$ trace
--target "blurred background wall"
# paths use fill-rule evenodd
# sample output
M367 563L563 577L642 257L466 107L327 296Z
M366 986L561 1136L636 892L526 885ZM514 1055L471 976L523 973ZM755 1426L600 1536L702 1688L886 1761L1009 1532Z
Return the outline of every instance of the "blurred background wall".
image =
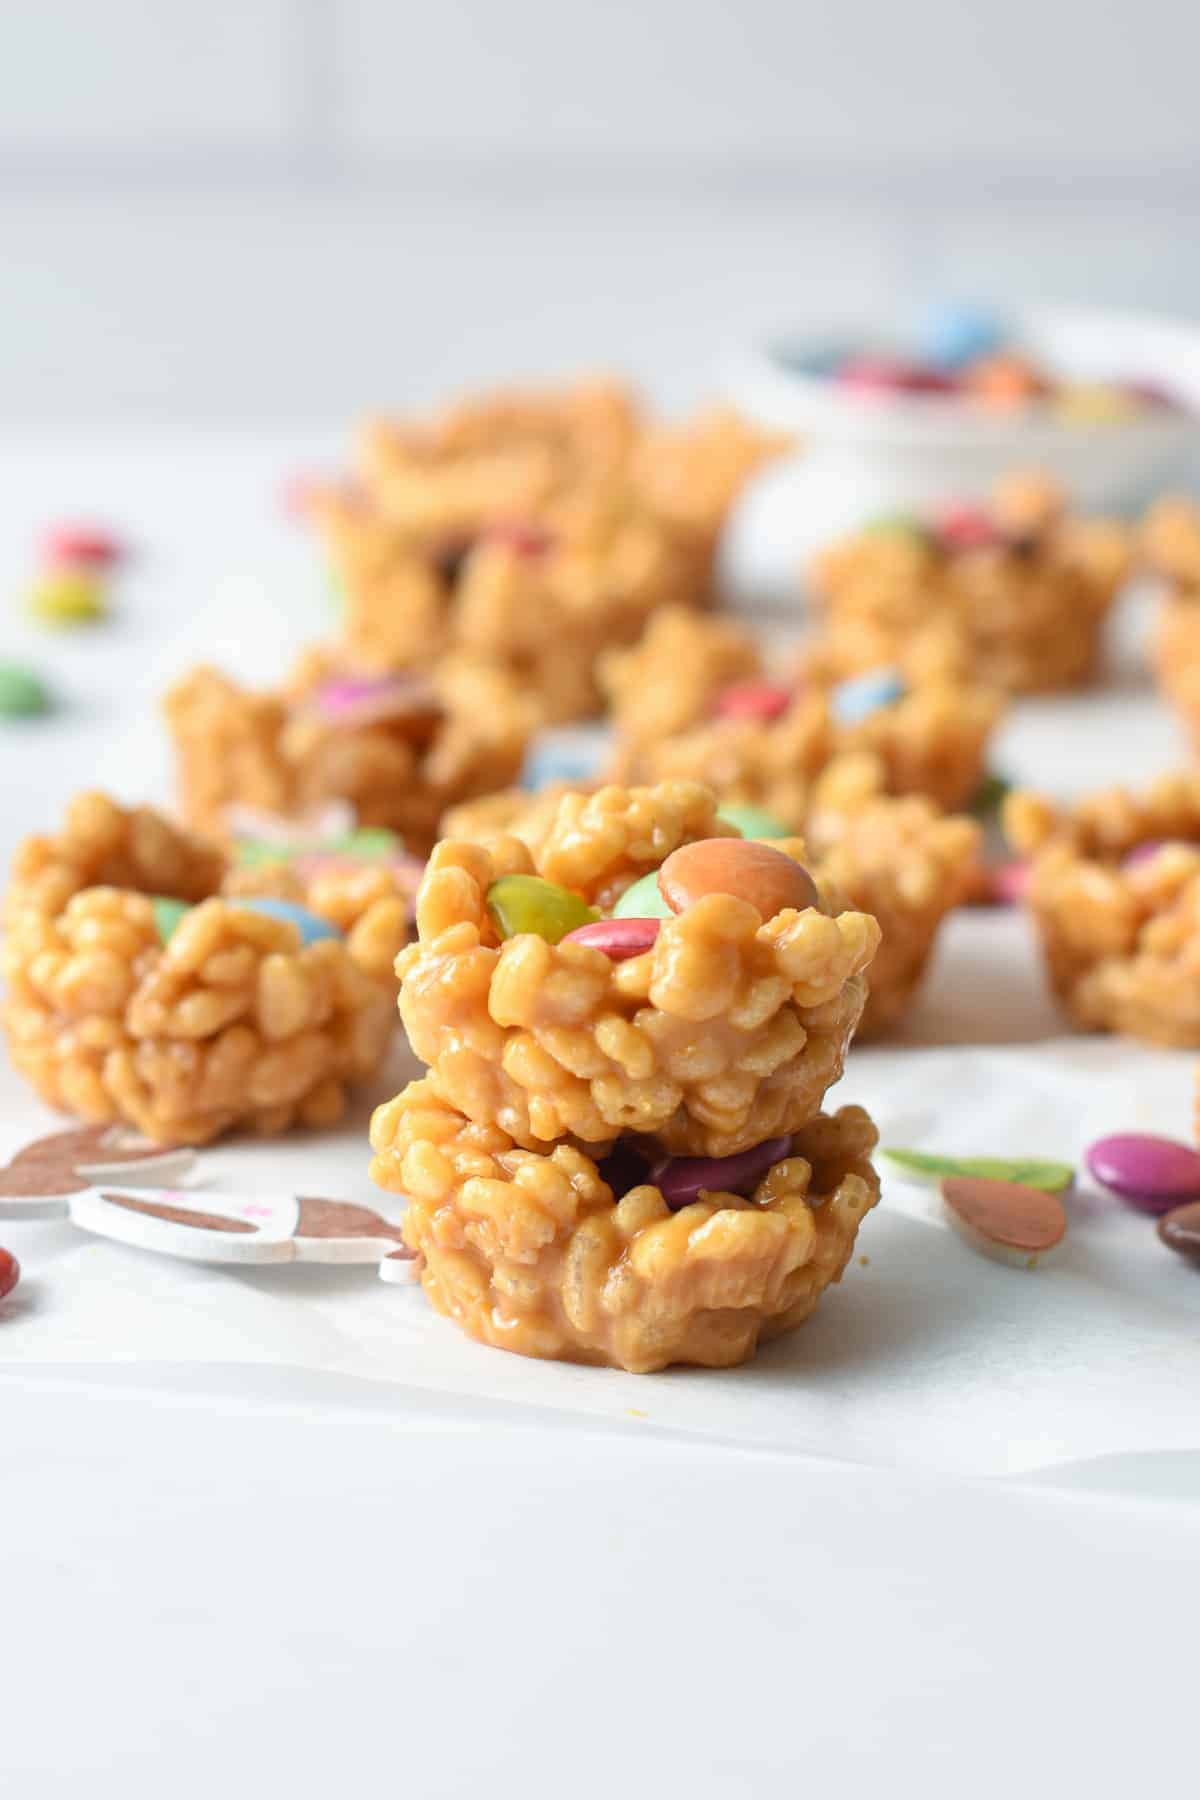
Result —
M368 407L422 400L463 382L601 364L628 366L668 400L704 390L726 347L766 323L808 322L948 291L1021 298L1091 299L1200 314L1200 5L1190 0L596 0L7 0L0 8L0 402L8 424L72 421L322 422Z

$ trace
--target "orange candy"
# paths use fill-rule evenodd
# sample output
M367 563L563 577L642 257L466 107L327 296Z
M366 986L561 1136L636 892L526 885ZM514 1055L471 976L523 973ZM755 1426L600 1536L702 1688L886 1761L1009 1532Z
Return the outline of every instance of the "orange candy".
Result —
M785 909L803 910L818 905L817 887L806 869L789 856L767 844L735 838L711 838L679 847L665 860L658 874L659 889L673 912L680 913L709 894L728 894L748 901L766 921Z

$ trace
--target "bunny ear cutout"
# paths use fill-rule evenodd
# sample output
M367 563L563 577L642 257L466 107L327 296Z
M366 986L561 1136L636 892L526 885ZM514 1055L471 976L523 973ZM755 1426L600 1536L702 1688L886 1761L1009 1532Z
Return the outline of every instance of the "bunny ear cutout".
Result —
M0 1219L34 1219L66 1216L66 1198L87 1188L94 1179L123 1181L133 1184L174 1179L186 1172L195 1161L195 1151L187 1147L167 1147L155 1144L122 1125L96 1124L47 1134L22 1147L0 1171Z

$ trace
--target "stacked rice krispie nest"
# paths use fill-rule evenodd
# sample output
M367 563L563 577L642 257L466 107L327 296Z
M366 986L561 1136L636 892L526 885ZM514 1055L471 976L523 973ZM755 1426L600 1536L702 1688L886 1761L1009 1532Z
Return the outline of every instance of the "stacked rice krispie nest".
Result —
M235 809L246 808L284 818L301 818L331 801L346 801L360 824L396 831L410 852L423 855L436 839L447 807L512 782L519 772L534 723L534 710L504 671L466 658L453 659L432 676L368 677L347 670L327 648L307 652L280 691L254 691L211 667L197 667L176 684L166 696L165 713L176 749L181 811L192 826L216 837L226 837Z
M715 547L725 516L753 471L782 445L725 412L709 412L680 427L666 427L643 415L628 388L602 381L557 391L483 397L416 425L371 424L362 435L357 481L313 494L311 513L322 535L344 603L344 639L348 655L362 667L384 672L427 667L463 652L508 671L535 700L545 723L585 717L599 708L595 663L604 647L634 639L654 609L674 603L695 607L710 603Z
M1200 503L1176 495L1164 498L1151 508L1142 526L1141 549L1147 567L1167 588L1153 636L1151 655L1156 677L1165 695L1177 707L1195 740L1200 744Z
M869 753L843 754L768 788L738 780L741 765L733 756L702 758L689 753L688 739L680 739L678 759L667 749L653 766L663 782L704 781L718 793L720 806L766 814L753 833L772 841L789 834L805 839L807 864L817 876L878 921L883 936L872 963L868 997L857 1035L863 1041L880 1036L904 1015L929 968L942 925L953 910L977 897L982 873L983 832L972 817L946 813L923 796L894 797L885 792L881 763ZM447 832L485 842L508 833L518 837L540 856L566 788L559 784L534 797L516 788L455 809L447 817Z
M793 681L768 682L756 638L733 622L672 609L654 618L636 647L610 653L600 664L600 677L610 702L618 750L611 768L614 779L655 780L678 775L707 781L726 798L775 812L801 830L812 783L826 765L845 753L869 752L878 762L883 788L891 794L923 794L948 811L968 803L985 777L988 744L1004 703L999 692L935 672L911 683L900 682L863 716L843 721L837 717L838 677L826 666L820 650L808 653Z
M725 1366L749 1357L759 1340L799 1325L848 1261L860 1221L879 1193L868 1158L877 1134L860 1108L820 1113L861 1013L879 928L821 884L817 903L763 917L745 898L714 890L660 919L622 922L648 937L638 953L524 931L501 940L495 883L535 873L607 918L625 893L680 846L730 836L709 790L686 783L563 796L536 858L513 836L481 844L447 840L436 848L418 899L418 942L400 957L400 1007L413 1047L430 1071L374 1114L372 1176L410 1201L405 1230L431 1301L477 1339L525 1354L656 1370L676 1361ZM725 1158L750 1151L752 1161L697 1169L682 1158ZM695 1197L673 1210L663 1194L690 1177Z
M13 1062L47 1103L92 1122L124 1120L156 1142L201 1144L238 1125L274 1134L296 1123L327 1126L341 1114L347 1086L376 1074L394 1032L395 957L411 928L411 904L383 870L328 875L306 885L287 870L230 871L223 852L179 830L150 808L125 809L100 793L83 793L72 802L58 834L28 838L18 849L4 908L4 1025ZM305 944L296 923L239 906L238 898L263 893L298 902L341 934ZM164 901L188 903L165 944L159 930Z
M1044 477L1018 477L997 484L990 508L960 507L933 524L909 516L885 519L830 548L817 561L811 575L815 596L825 615L821 652L826 667L841 676L892 664L914 677L935 671L1014 692L1048 691L1086 683L1096 672L1106 616L1131 564L1127 532L1115 522L1070 515L1060 488Z
M1040 933L1050 983L1076 1023L1086 1029L1120 1032L1157 1045L1200 1047L1200 773L1186 773L1159 779L1141 796L1117 788L1098 793L1071 807L1056 808L1049 800L1025 791L1008 796L1004 824L1016 851L1031 859L1026 897Z

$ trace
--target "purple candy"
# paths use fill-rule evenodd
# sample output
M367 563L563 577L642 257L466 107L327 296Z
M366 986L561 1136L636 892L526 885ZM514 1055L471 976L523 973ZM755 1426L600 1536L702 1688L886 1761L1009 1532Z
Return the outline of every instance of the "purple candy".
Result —
M679 1209L696 1201L702 1190L742 1193L756 1185L773 1165L784 1159L790 1152L791 1134L769 1139L747 1150L722 1158L670 1157L661 1159L652 1166L648 1179L658 1186L669 1207Z
M1085 1153L1086 1165L1094 1178L1137 1209L1152 1215L1163 1214L1185 1201L1200 1196L1200 1154L1184 1143L1153 1135L1128 1133L1109 1136L1092 1144Z
M1132 848L1122 859L1122 867L1126 870L1135 868L1149 861L1172 842L1172 840L1148 840Z
M369 678L348 678L329 681L322 685L317 696L320 708L332 717L358 707L364 703L392 697L402 686L389 676Z
M652 948L657 938L662 920L655 918L640 918L633 917L603 919L580 926L565 935L561 942L586 944L601 951L614 961L625 960L642 954Z

